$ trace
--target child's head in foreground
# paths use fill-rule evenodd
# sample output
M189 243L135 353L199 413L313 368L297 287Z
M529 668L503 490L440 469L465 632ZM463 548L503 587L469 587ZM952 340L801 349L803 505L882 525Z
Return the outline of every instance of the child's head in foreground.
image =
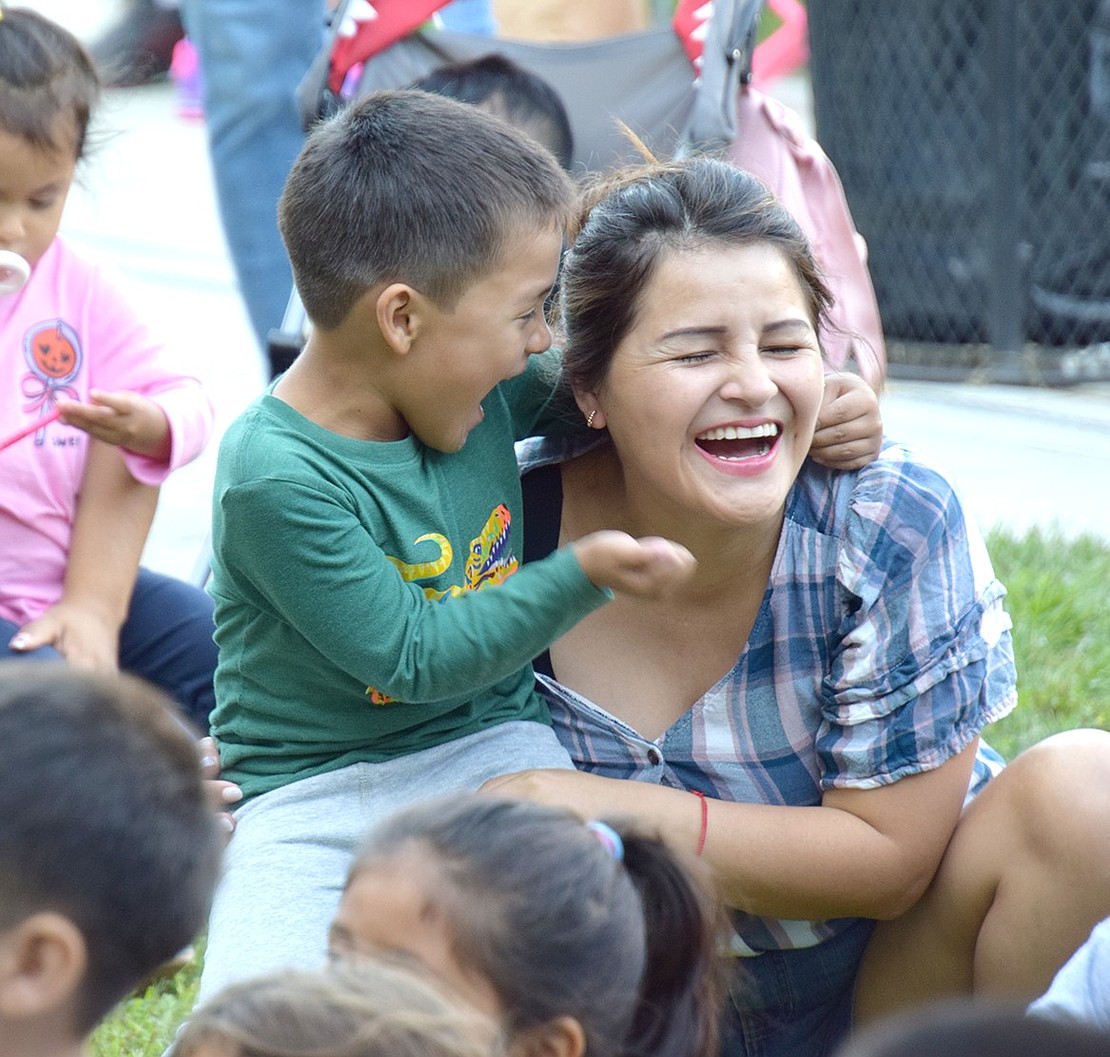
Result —
M1087 1024L1050 1020L1027 1014L1024 1006L1004 1003L999 1000L965 998L941 1000L890 1015L862 1030L836 1051L836 1057L1104 1057L1110 1053L1110 1034Z
M133 676L83 674L64 664L8 661L0 665L0 1039L25 1039L26 1052L35 1052L33 1041L42 1031L55 1032L57 1045L80 1040L122 998L192 940L204 924L217 876L222 844L202 783L195 745L174 717L174 705L162 692Z
M519 1057L544 1052L566 1057L650 1054L654 1057L699 1057L714 1051L717 1014L716 905L665 843L622 825L588 824L564 809L466 794L448 801L432 801L404 810L375 829L356 859L328 939L333 958L387 952L416 958L479 1009L501 1021L509 1054Z
M56 234L77 162L83 156L91 114L99 95L99 83L92 60L80 42L67 30L31 9L0 5L0 200L18 212L18 225L9 218L0 230L0 248L19 254L32 266L41 258Z
M414 967L406 967L376 959L362 959L316 971L288 970L232 985L193 1012L173 1044L173 1057L494 1057L500 1053L499 1032L492 1020L450 996Z
M293 167L279 204L279 223L306 314L316 328L338 327L364 293L385 283L406 283L448 310L468 287L513 262L521 240L541 231L563 234L573 199L573 187L549 152L504 122L469 105L419 90L373 92L314 129Z

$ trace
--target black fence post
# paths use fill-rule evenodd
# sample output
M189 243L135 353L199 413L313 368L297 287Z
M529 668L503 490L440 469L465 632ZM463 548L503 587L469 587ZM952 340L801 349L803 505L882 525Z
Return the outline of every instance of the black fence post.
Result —
M993 355L1001 381L1035 381L1023 376L1022 351L1024 341L1025 281L1022 240L1022 219L1025 213L1020 147L1021 137L1018 99L1021 88L1017 21L1013 0L991 0L987 35L991 125L991 165L993 176L989 198L990 270L987 285L987 327Z

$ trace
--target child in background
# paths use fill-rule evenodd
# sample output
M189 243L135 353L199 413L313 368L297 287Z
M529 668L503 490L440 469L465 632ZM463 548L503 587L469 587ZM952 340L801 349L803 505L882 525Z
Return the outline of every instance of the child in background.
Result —
M0 451L0 637L10 655L63 658L81 668L104 671L122 668L149 679L170 694L201 730L213 702L212 677L216 661L210 600L195 586L138 567L163 479L199 454L211 431L212 409L197 380L178 370L98 266L83 259L56 233L100 88L88 55L71 33L29 9L0 7L0 250L20 256L31 268L23 288L0 297L0 435L12 441Z
M126 675L107 676L82 673L58 663L0 662L0 938L0 1051L7 1057L81 1057L87 1035L111 1008L196 936L202 928L218 870L222 843L203 788L194 744L173 714L170 700L147 683Z
M524 132L551 151L564 169L570 169L573 157L573 137L566 109L556 90L546 81L503 56L493 53L471 61L442 65L414 82L411 87L471 104L497 116Z
M494 1021L448 996L413 967L394 965L379 960L361 959L354 965L336 965L324 971L286 971L232 985L193 1013L172 1047L173 1057L494 1057L502 1051Z
M502 1024L509 1054L559 1054L563 1057L620 1057L634 1053L656 1057L708 1057L715 1052L720 993L717 945L719 909L693 868L664 843L619 823L586 822L564 809L473 794L448 801L428 801L401 811L377 827L358 853L329 934L329 955L337 961L368 954L393 954L415 959Z

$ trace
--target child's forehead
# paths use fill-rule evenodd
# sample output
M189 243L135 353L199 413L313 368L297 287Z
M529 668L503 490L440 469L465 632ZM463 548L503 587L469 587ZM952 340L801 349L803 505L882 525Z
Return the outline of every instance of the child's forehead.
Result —
M526 290L549 287L553 284L560 264L564 242L563 228L552 219L545 223L537 222L520 222L507 228L501 251L494 266L481 276L475 276L471 285L493 282L499 285L517 287Z
M0 123L0 136L23 143L26 148L45 157L54 157L72 160L77 156L81 130L76 116L70 110L62 109L51 115L40 115L24 124L18 115L8 115L8 119Z

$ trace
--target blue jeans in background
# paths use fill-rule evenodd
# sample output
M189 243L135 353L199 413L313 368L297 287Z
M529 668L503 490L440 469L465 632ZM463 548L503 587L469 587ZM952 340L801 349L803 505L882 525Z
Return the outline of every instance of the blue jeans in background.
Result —
M140 567L126 620L120 631L119 669L147 679L172 697L200 735L208 733L208 718L214 703L213 678L217 660L217 651L214 641L213 601L203 590L189 583ZM15 623L0 619L0 657L5 659L64 660L63 655L51 646L28 652L8 650L7 644L19 628Z

